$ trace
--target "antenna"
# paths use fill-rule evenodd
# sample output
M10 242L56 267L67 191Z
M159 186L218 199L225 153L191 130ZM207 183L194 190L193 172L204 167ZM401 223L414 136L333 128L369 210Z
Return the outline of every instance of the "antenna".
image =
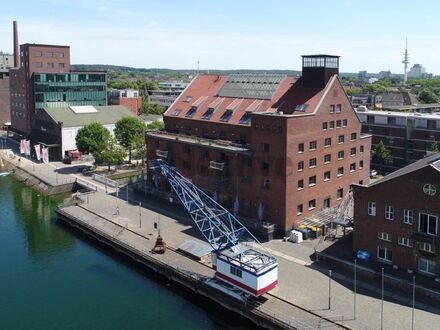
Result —
M407 82L407 69L409 62L408 49L408 45L407 36L406 38L406 45L405 49L404 58L402 62L404 65L404 84L408 83Z
M199 73L199 64L200 62L198 58L197 63L197 73Z

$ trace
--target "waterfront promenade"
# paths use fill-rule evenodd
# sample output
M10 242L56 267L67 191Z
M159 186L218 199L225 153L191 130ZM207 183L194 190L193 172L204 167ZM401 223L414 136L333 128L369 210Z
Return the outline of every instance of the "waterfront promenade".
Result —
M279 260L279 284L258 308L268 314L272 313L283 319L299 324L304 328L321 326L334 327L331 323L316 316L317 314L354 329L379 329L381 324L381 303L377 283L360 280L358 284L359 289L356 299L356 319L353 318L353 307L354 297L350 280L351 275L333 268L333 279L331 283L331 308L328 309L329 278L326 269L319 264L313 264L308 257L308 253L302 245L278 241L264 243ZM83 198L84 203L70 207L76 213L94 225L105 227L110 235L121 238L146 253L152 248L157 234L154 223L158 223L165 241L174 249L188 239L199 240L201 244L206 244L183 211L170 206L149 196L138 196L129 191L129 201L124 200L127 195L121 192L117 198L114 191L109 188L106 195L104 186L80 174L62 174L58 179L58 184L64 180L73 180L77 177L89 181L98 187L98 192ZM412 309L407 305L411 297L411 292L399 292L390 288L385 288L383 311L383 329L411 329ZM165 262L197 277L213 277L213 270L171 250L163 256ZM439 309L435 303L429 304L417 301L415 315L415 329L437 329L440 322ZM34 174L57 185L56 172L60 169L52 164L40 164L41 171L35 170ZM29 171L33 171L31 160L22 159L18 165ZM314 313L309 313L294 306L298 306ZM116 205L119 209L119 216L116 211ZM288 302L284 304L279 298Z

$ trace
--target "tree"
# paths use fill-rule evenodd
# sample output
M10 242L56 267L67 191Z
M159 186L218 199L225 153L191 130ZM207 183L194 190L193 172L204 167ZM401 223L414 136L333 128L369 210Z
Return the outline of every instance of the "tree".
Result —
M430 146L430 148L431 152L435 153L439 152L439 150L437 142L434 141Z
M148 130L156 130L163 129L164 127L164 123L161 121L156 120L152 122L146 126Z
M133 149L138 145L140 141L145 141L145 135L146 127L144 123L138 119L134 117L123 117L115 124L115 128L114 133L117 140L120 144L128 150L129 156L129 164L131 161L131 154Z
M438 98L434 92L429 88L424 88L420 93L418 97L421 102L429 104L430 103L437 103L438 99Z
M107 164L108 168L108 171L110 171L110 165L122 164L125 156L125 152L123 148L118 145L116 139L112 137L110 137L107 142L106 146L102 151L94 153L95 160L97 164Z
M158 104L153 104L149 103L144 99L143 103L142 103L140 112L143 114L163 114L164 112L163 108Z
M91 153L93 154L98 153L105 149L106 146L110 137L110 133L102 124L98 123L92 123L85 126L78 131L76 138L76 144L78 150L84 153Z
M374 160L379 164L385 164L390 158L391 157L390 152L385 146L382 140L376 145L376 146L373 150L373 151L372 155Z

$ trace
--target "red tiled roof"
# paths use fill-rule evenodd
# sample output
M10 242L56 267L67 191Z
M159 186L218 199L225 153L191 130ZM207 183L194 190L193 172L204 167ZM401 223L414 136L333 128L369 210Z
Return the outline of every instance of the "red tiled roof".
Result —
M296 77L288 76L283 79L276 90L271 99L221 97L217 96L220 89L227 80L229 76L225 75L198 75L182 93L167 111L163 115L171 117L184 118L187 113L193 106L197 106L197 111L191 116L191 120L197 120L221 123L220 119L226 110L233 110L233 113L227 124L239 124L239 120L247 111L258 112L271 112L282 111L286 114L292 114L298 104L308 104L305 113L313 113L323 94L324 88L304 88L301 84L301 80ZM202 119L203 115L209 108L214 108L215 110L209 120ZM177 116L172 116L176 109L181 109ZM190 97L190 101L184 102Z

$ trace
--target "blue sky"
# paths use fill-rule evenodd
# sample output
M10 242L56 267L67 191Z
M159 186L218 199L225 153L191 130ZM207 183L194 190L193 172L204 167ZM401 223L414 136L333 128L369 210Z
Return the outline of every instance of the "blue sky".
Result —
M28 42L62 44L70 45L72 63L99 63L152 68L195 69L199 58L201 69L300 69L300 54L328 53L341 55L341 71L356 72L360 70L401 72L404 68L401 64L406 35L409 41L410 64L420 63L426 67L428 72L440 73L439 61L440 49L440 1L316 0L312 1L256 0L187 1L95 0L16 0L3 3L0 15L0 50L12 51L12 20L19 20L20 43Z

